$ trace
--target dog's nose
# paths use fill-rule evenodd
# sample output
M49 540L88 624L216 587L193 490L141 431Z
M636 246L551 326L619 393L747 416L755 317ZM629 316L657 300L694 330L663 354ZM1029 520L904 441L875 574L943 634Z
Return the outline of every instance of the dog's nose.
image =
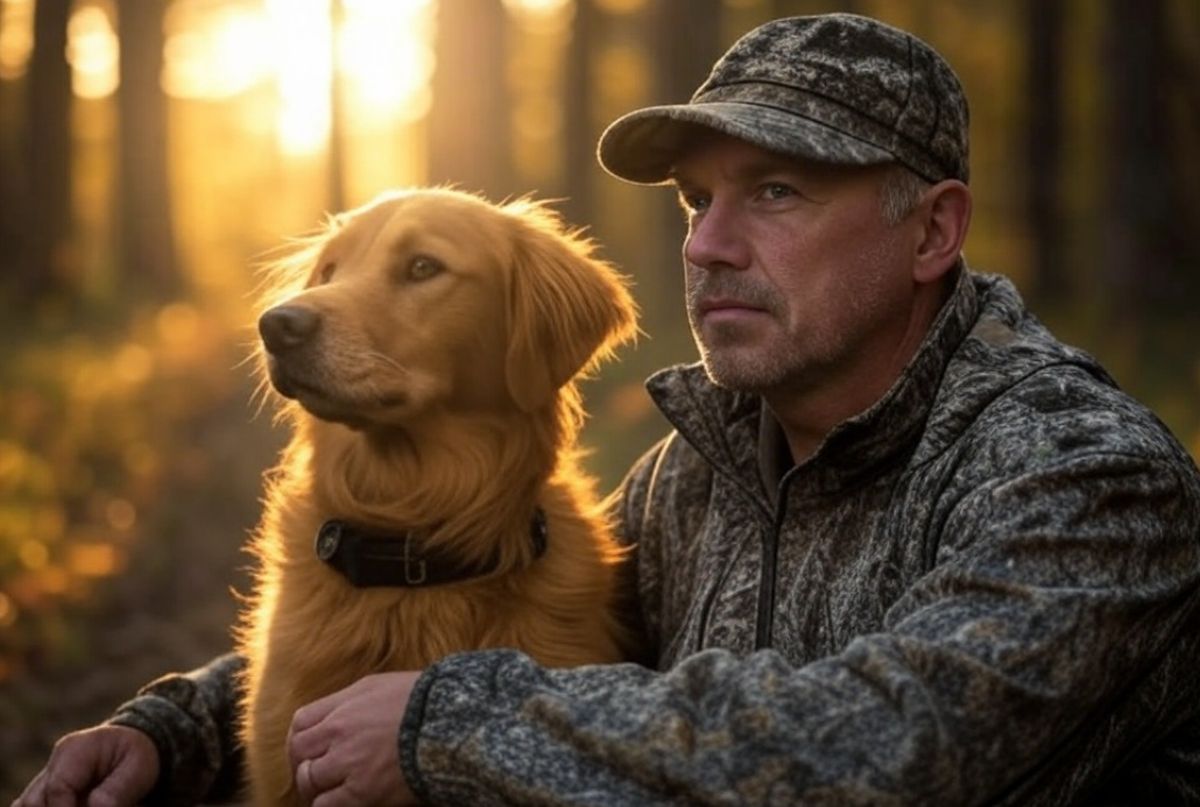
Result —
M301 305L281 305L270 309L261 315L258 324L260 334L269 352L276 354L297 348L308 342L318 330L320 323L320 315L312 309Z

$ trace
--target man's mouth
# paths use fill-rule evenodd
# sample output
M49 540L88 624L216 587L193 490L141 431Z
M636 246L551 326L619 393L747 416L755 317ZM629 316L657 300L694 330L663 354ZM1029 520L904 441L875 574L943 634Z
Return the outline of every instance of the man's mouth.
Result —
M697 308L701 318L731 319L766 314L767 310L761 306L752 303L730 298L713 298L700 301Z

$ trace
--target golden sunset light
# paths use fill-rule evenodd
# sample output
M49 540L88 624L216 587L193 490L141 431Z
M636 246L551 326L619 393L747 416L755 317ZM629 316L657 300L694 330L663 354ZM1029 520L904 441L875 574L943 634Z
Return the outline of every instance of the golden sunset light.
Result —
M317 151L328 136L330 121L330 89L332 77L332 24L327 0L265 0L265 13L271 38L263 43L271 54L271 63L278 96L277 127L279 143L285 153L293 154Z
M590 287L562 262L585 253L628 278L640 337L581 382L580 465L606 494L671 430L672 405L659 410L653 373L700 359L685 297L698 278L694 216L682 215L674 189L620 181L617 160L678 163L689 142L671 142L675 128L630 128L599 145L607 127L638 108L689 103L737 38L775 18L848 12L909 31L907 64L890 45L845 65L908 93L892 140L874 142L894 97L853 112L858 93L822 60L797 99L824 98L866 128L858 134L899 161L919 150L922 177L962 140L961 109L942 115L947 76L913 77L932 64L915 41L929 42L955 70L969 99L969 198L950 179L928 186L897 169L877 191L889 228L960 248L936 221L969 213L970 233L961 252L972 271L1006 276L1042 324L1095 358L1200 460L1200 67L1200 0L162 0L0 0L0 799L13 796L39 773L58 736L105 719L148 681L227 651L255 573L246 546L276 489L301 498L326 485L283 485L280 469L366 434L389 454L405 429L487 435L509 457L526 455L494 428L520 413L571 418L571 427L533 430L574 435L576 407L523 402L516 343L529 342L537 378L567 378L555 350L572 348L566 292ZM849 205L817 203L806 190L809 160L750 183L750 150L720 137L686 155L719 209L708 257L762 295L800 293L834 252L884 261L921 240L895 237L873 252L855 239L883 233L860 193L885 172L856 171ZM880 313L900 296L876 300L838 290L813 323L727 312L799 341L870 320L874 337L847 334L843 359L903 320ZM964 281L937 298L959 300L939 322L975 356L1053 356L1003 328L963 328L966 308L990 309L960 296ZM296 307L343 305L294 347L268 344L285 264ZM796 88L778 66L806 64L807 51L789 51L760 74L735 57L724 101L761 85ZM320 449L288 450L289 427L321 419L326 396L331 417L346 421ZM770 144L794 129L783 115L825 114L771 93ZM510 207L500 216L470 217L476 202L427 207L411 198L461 194ZM836 38L788 37L786 48L836 49L870 26L858 20ZM442 429L442 413L484 415L488 425ZM448 368L445 384L409 365L416 353ZM579 308L599 336L599 286ZM305 367L276 387L283 348ZM328 474L379 481L351 459ZM395 390L374 376L390 363L400 367ZM760 422L757 417L711 434L731 438ZM891 216L919 190L922 200L898 223ZM918 403L939 406L957 393L931 391ZM741 338L783 344L746 323ZM410 486L377 483L370 502ZM574 236L555 248L552 217ZM685 438L659 458L689 455ZM523 328L525 309L551 319ZM693 405L712 396L687 382ZM309 552L318 529L303 528L302 545ZM1021 370L997 359L982 372ZM925 452L941 435L906 443ZM346 363L344 395L332 367ZM1064 351L1055 366L1086 363ZM820 236L848 239L817 250ZM444 270L423 278L426 258ZM824 366L812 378L843 378Z
M553 16L572 6L574 0L504 0L505 6L512 12L546 16Z
M271 38L266 18L258 7L238 4L214 6L201 0L181 0L170 7L164 21L165 34L163 88L168 95L177 98L215 100L233 97L271 78L270 49L262 45Z
M20 78L24 73L33 44L33 22L34 0L0 0L0 80L14 80Z
M102 98L112 94L117 88L119 81L118 57L119 47L116 34L109 16L99 4L79 4L68 22L67 58L72 68L72 89L78 97L91 99Z
M337 64L349 98L351 115L357 126L418 120L427 114L431 101L430 83L434 67L433 41L435 18L433 0L346 0L337 41Z
M275 97L274 126L280 151L289 155L313 154L325 146L330 132L331 96L335 77L345 98L344 112L356 127L376 128L417 121L427 114L431 100L430 80L435 65L432 44L436 14L433 0L345 0L339 5L336 24L330 0L266 0L262 2L179 0L170 6L164 20L163 90L172 98L221 102L269 85ZM82 99L103 99L119 87L118 48L111 4L83 2L76 4L68 28L68 51L74 93ZM4 27L0 37L0 76L20 76L24 71L31 45L32 0L3 0ZM520 5L544 14L561 8L568 0L521 0Z

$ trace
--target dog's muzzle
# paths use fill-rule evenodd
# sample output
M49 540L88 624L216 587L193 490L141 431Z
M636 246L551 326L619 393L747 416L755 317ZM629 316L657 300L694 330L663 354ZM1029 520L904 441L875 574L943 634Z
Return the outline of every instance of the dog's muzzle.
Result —
M298 350L311 342L320 329L321 317L318 312L308 307L296 304L284 304L271 308L260 316L258 323L259 333L268 352L277 356Z

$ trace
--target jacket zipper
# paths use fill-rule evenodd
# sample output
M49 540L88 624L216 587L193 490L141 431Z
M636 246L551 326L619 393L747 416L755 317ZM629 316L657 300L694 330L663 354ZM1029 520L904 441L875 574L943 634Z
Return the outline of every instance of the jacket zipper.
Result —
M757 607L755 650L761 650L771 647L775 606L776 577L779 536L787 508L787 490L795 467L780 480L775 516L770 532L764 535L761 550L761 566L759 592Z

